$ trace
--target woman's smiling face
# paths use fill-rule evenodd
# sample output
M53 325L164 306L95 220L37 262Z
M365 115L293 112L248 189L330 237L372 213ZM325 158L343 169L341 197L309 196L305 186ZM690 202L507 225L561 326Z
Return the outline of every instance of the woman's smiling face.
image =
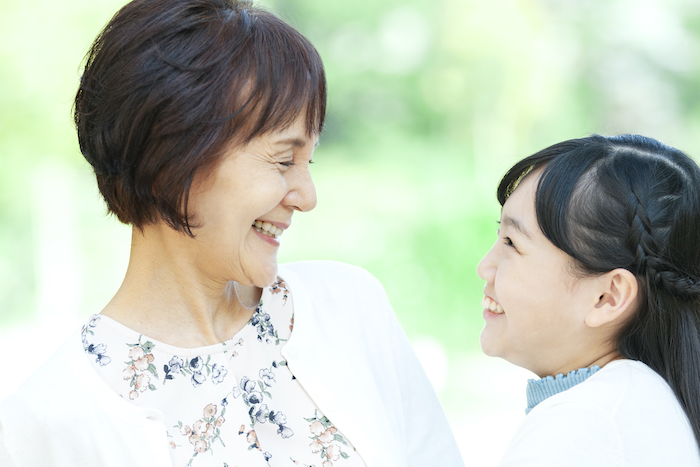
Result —
M234 280L244 285L268 286L275 280L277 272L277 252L282 232L290 227L293 211L309 211L316 206L316 191L308 169L318 140L317 135L308 136L303 118L298 118L294 124L283 130L267 133L255 138L245 146L233 148L212 173L194 180L187 209L192 213L195 237L190 244L197 268L206 276L217 282Z
M487 355L500 357L543 376L572 371L571 365L587 366L586 358L592 330L584 323L586 312L596 305L599 298L593 286L597 278L576 278L572 273L571 258L552 244L539 229L535 213L534 196L541 169L526 176L503 205L497 242L477 266L478 275L486 281L483 303L485 324L480 339L482 349Z

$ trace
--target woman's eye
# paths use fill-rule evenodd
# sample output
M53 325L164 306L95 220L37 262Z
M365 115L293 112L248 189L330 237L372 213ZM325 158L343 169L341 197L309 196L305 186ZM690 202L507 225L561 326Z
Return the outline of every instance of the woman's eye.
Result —
M504 241L505 245L512 247L514 247L514 245L512 241L509 237L504 237Z
M294 165L296 164L292 161L287 161L283 162L279 162L279 164L285 167L295 166Z

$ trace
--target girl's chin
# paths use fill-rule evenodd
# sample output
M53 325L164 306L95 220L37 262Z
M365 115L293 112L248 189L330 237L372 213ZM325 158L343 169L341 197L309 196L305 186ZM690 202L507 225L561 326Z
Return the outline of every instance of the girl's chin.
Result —
M505 314L497 314L484 309L483 313L490 316L484 316L485 320L484 325L481 331L479 340L482 351L485 355L495 357L503 357L503 345L508 344L507 339L504 341L507 327L505 319Z
M480 345L482 352L486 355L490 357L499 357L500 355L495 346L491 340L489 333L485 326L480 335Z

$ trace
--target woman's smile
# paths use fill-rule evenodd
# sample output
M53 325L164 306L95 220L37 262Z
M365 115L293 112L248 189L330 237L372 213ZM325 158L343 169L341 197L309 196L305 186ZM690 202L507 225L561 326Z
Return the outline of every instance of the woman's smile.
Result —
M268 236L275 238L281 236L284 230L281 228L267 221L257 220L252 226L257 231Z
M250 227L255 231L257 236L262 240L267 243L274 246L280 246L279 238L288 226L283 224L276 223L274 224L268 221L261 220L257 219Z
M186 243L204 273L219 282L234 280L242 284L253 284L261 288L269 285L277 278L277 251L280 244L280 237L290 225L293 213L311 211L316 206L316 191L308 168L318 139L316 134L308 134L303 118L298 117L293 124L283 130L268 132L253 139L244 146L231 148L216 169L194 181L189 202L189 209L198 225L195 242Z

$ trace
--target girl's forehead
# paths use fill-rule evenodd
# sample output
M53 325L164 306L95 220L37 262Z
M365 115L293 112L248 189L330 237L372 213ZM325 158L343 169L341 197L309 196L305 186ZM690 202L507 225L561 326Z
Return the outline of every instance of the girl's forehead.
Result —
M501 211L502 221L504 217L523 217L527 214L532 214L534 217L534 204L536 187L539 180L539 174L532 173L522 179L507 199L504 204Z

